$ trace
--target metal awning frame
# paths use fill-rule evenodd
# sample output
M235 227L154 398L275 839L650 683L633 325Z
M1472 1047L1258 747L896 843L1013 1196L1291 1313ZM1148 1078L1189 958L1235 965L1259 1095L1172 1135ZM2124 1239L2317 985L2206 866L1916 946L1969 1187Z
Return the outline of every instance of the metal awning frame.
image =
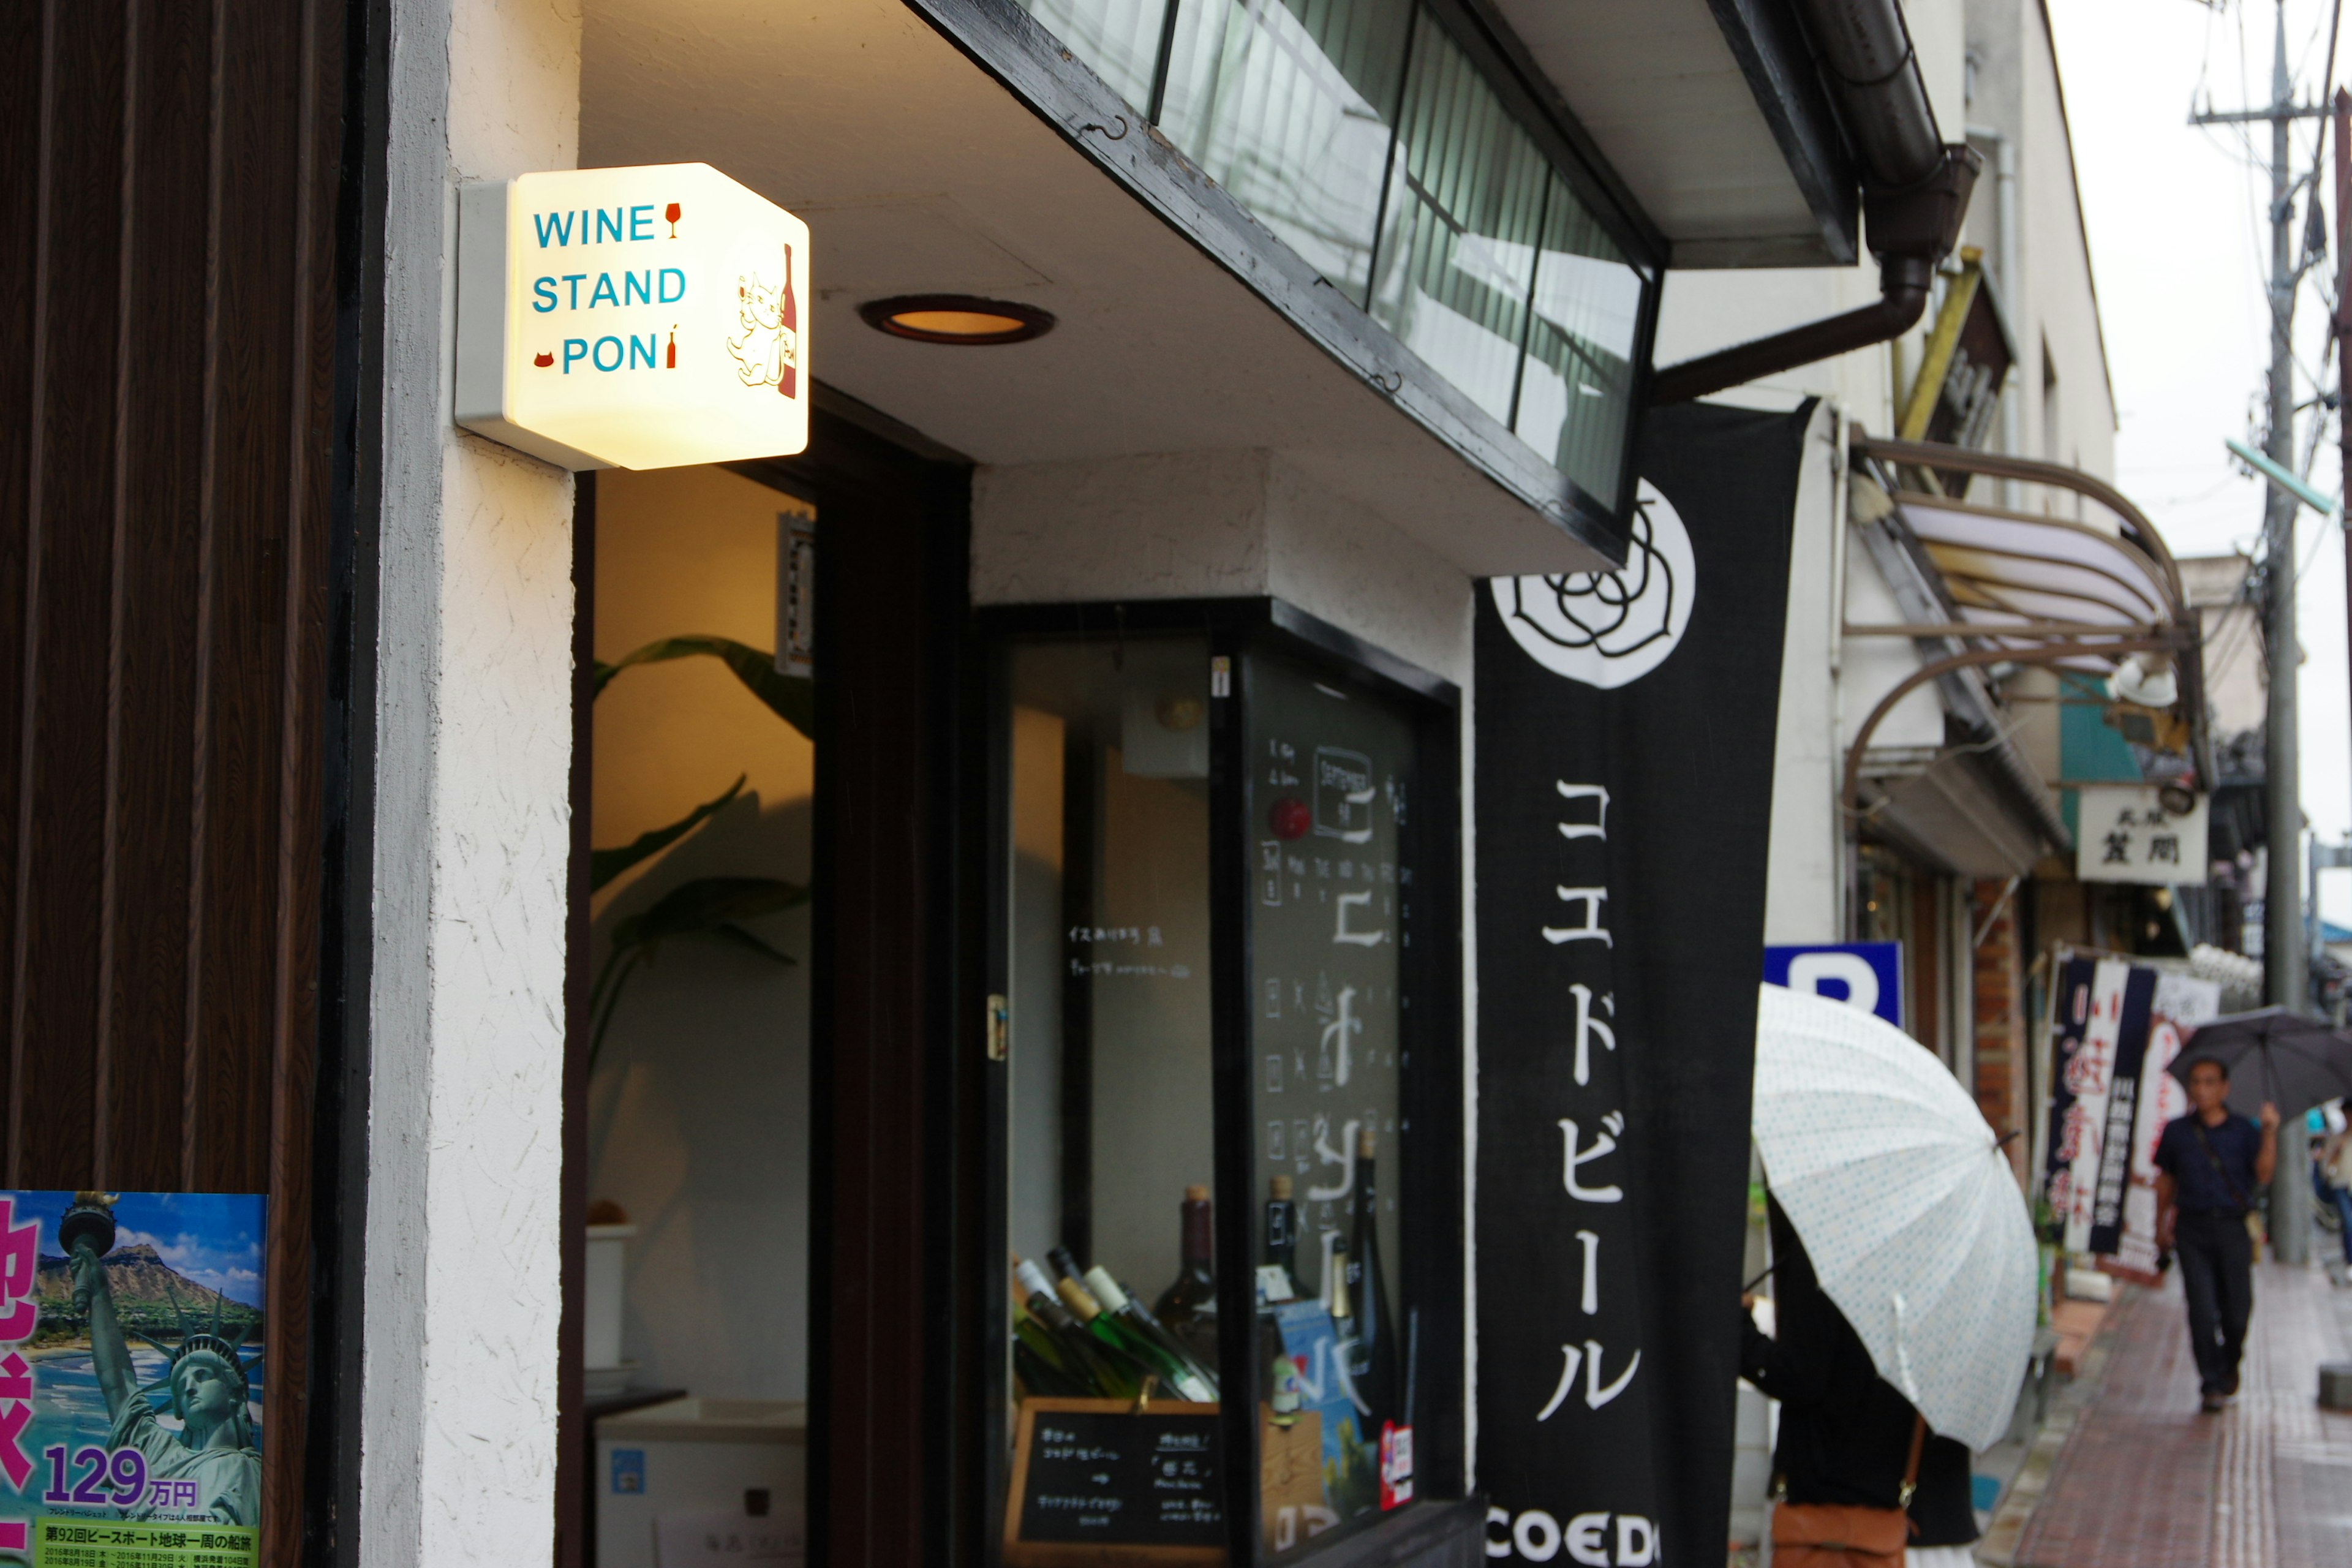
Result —
M1906 502L1992 521L2049 526L2087 536L2119 552L2117 562L2170 602L2156 605L2123 574L2089 562L2011 549L1948 542L1946 546L2105 577L2150 614L2141 616L2116 603L2056 587L2025 590L2111 612L2113 621L2060 619L2000 605L1999 593L1978 584L1942 583L1945 596L1963 612L1960 618L1843 626L1845 637L1906 637L1919 645L1925 663L1883 696L1860 725L1844 760L1841 803L1848 824L1860 824L1862 775L1870 738L1902 700L1925 684L2007 663L2111 669L2134 652L2168 652L2179 673L2180 700L2190 725L2192 763L2204 788L2215 782L2204 718L2199 621L2186 598L2177 563L2151 521L2113 486L2062 465L1927 442L1857 436L1851 445L1854 458L1879 464L1884 483L1904 468L1963 471L2069 490L2094 501L2116 518L2115 535L2074 520L1980 506L1885 484L1898 513ZM1912 535L1916 550L1943 576L1932 545ZM1993 605L1963 605L1958 590L1965 585ZM1969 620L1969 606L2015 619Z

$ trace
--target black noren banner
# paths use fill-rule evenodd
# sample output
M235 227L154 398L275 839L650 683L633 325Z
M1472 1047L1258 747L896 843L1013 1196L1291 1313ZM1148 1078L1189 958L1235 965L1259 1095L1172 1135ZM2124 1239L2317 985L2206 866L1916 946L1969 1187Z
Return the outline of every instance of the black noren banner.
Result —
M1679 405L1648 416L1633 558L1621 574L1493 579L1480 595L1475 649L1477 1127L1475 1228L1478 1488L1489 1498L1488 1553L1500 1558L1606 1565L1720 1564L1727 1535L1756 999L1761 972L1768 829L1794 502L1812 405L1790 416Z

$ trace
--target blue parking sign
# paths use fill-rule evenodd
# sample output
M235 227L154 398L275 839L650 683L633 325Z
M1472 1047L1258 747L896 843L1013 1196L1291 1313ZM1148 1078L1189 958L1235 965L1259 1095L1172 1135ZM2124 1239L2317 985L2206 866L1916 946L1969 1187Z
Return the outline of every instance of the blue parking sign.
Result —
M1901 942L1893 941L1841 944L1767 946L1764 978L1767 983L1844 1001L1903 1028L1903 970Z

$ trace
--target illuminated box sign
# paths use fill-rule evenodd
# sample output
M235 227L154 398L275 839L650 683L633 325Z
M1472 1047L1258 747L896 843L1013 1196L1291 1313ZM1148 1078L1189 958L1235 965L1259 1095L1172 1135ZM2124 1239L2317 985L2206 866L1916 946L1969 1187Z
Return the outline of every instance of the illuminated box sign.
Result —
M806 448L808 423L809 232L801 220L705 163L541 173L464 188L460 196L456 421L464 427L568 468L649 468L793 454Z

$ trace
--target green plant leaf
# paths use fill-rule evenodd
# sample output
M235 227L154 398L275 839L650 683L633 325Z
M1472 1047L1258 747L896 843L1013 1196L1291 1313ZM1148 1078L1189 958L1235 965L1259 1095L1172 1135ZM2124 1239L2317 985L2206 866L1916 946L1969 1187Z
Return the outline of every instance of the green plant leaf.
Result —
M643 911L616 922L612 937L614 952L641 948L649 960L662 942L680 937L719 934L720 928L794 907L808 900L808 889L769 877L708 877L681 883ZM740 945L740 938L751 934L739 929L739 934L725 938Z
M747 783L748 775L740 775L722 795L701 805L676 823L646 832L626 846L591 850L591 892L601 889L622 873L683 837L737 797Z
M793 966L796 961L739 923L803 904L810 896L808 888L772 878L709 877L681 883L646 910L614 923L610 952L592 987L589 1007L593 1019L589 1069L593 1071L610 1026L630 977L642 963L652 961L661 942L699 934L761 954L782 966Z
M796 960L774 947L747 929L731 921L714 928L709 934L718 939L761 955L784 967L796 966Z
M595 694L600 696L606 685L625 668L692 657L710 657L719 658L761 702L802 734L814 740L814 683L807 678L783 675L776 669L773 654L729 638L707 635L690 635L660 639L639 647L613 663L597 662L593 670Z

